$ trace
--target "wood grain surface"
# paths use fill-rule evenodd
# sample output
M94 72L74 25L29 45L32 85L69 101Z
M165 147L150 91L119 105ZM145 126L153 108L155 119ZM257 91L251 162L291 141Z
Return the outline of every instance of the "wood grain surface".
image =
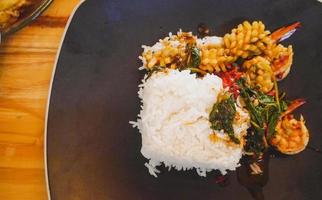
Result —
M73 9L79 2L79 0L55 0L47 11L34 22L22 30L7 38L0 46L0 200L38 200L47 199L43 154L44 147L43 143L46 105L47 101L49 85L57 51L65 28L66 23Z

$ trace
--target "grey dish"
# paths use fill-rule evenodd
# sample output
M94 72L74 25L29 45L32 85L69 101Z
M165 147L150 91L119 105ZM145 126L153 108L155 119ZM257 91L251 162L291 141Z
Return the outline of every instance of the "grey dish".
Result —
M215 184L218 173L212 173L201 179L194 171L179 172L162 168L158 179L151 176L144 165L146 159L140 154L141 142L140 133L129 124L129 120L135 120L140 109L140 103L137 95L138 85L145 74L137 70L141 64L138 58L142 51L141 44L152 45L156 40L180 29L196 33L198 24L205 23L217 35L221 36L237 24L246 20L262 20L270 31L296 21L302 22L303 27L283 43L293 45L295 55L291 73L281 83L281 91L286 91L290 99L305 97L308 103L298 110L305 116L310 133L310 146L321 149L322 145L322 78L322 4L315 0L281 0L277 1L263 0L252 0L248 1L230 0L221 1L205 0L196 1L190 0L98 0L84 2L75 13L67 32L61 50L53 82L48 114L46 146L48 178L51 200L159 200L235 199L242 200L314 200L322 199L322 154L309 148L298 155L292 156L277 155L266 163L267 173L258 180L251 182L243 180L244 168L229 173L227 182L222 185Z

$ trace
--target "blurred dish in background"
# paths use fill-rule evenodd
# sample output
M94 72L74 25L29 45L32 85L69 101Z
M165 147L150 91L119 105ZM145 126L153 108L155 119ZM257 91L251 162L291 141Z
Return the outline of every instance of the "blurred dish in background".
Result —
M23 9L29 5L31 4L30 0L3 0L1 1L0 2L0 28L2 29L7 27L11 25L10 24L14 23L19 17L21 12L23 12Z
M0 32L2 36L5 36L16 31L20 29L31 22L45 10L49 5L52 1L53 0L0 0Z

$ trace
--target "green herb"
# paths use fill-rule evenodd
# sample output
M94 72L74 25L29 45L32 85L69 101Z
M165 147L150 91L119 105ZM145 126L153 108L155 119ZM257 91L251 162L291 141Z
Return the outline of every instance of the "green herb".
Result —
M177 59L177 63L179 70L183 70L188 69L193 73L198 73L205 76L206 72L198 68L201 62L200 50L194 45L196 44L188 44L186 47L187 58L186 58L184 62L181 62L180 59ZM148 71L146 79L150 78L154 72L157 72L162 70L166 68L166 66L158 66L154 67Z
M273 137L275 133L275 129L279 119L283 111L287 110L287 103L279 98L279 95L276 95L275 98L255 89L251 89L246 85L246 81L244 79L240 79L238 82L240 89L240 94L246 104L246 108L249 112L252 124L251 129L246 138L247 138L246 147L245 146L246 151L256 153L262 152L267 146L267 142ZM276 87L275 89L277 92L278 90Z
M272 137L273 137L275 133L275 129L278 122L279 118L281 114L275 106L273 107L271 107L271 109L265 112L267 112L267 133L266 138L269 142Z
M282 100L280 104L281 108L282 113L283 112L286 111L288 107L288 103L286 101Z
M147 76L145 80L149 79L152 75L154 72L158 72L164 69L164 67L159 66L155 66L157 67L154 67L150 70L148 71Z
M235 64L234 62L233 65L242 66L244 62L245 59L241 57L238 57L236 61L235 60Z
M279 97L281 100L285 98L284 97L286 96L286 93L284 92L282 92Z
M253 153L257 155L261 154L265 149L265 146L263 142L263 138L264 132L259 132L253 129L249 129L247 134L245 138L246 140L246 144L244 147L245 152L249 153Z
M279 111L281 111L281 109L279 97L279 92L276 79L274 75L273 78L274 82L275 96L276 101Z
M200 50L194 45L187 45L186 49L188 57L187 58L186 63L186 67L189 68L194 68L199 66L201 61Z
M256 94L258 99L261 104L268 105L272 105L276 103L273 97L268 95L266 95L260 92L259 92Z
M235 100L231 94L229 97L215 104L214 105L209 117L209 119L211 123L211 128L218 131L223 130L229 136L232 141L238 144L240 143L239 139L235 137L233 128L232 124L236 113Z
M197 73L202 75L206 75L207 73L207 72L202 70L198 68L194 68L192 67L190 68L186 68L188 69L192 72L190 73Z

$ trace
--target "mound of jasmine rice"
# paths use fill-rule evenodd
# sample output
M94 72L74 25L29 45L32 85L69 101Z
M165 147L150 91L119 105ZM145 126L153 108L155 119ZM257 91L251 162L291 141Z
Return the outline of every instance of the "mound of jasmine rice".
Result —
M219 138L227 136L221 131L215 131L210 128L209 115L213 106L216 102L219 93L223 90L222 81L218 76L212 74L208 74L202 78L197 78L195 74L191 74L189 70L180 71L176 70L169 70L161 72L154 73L147 80L143 79L138 93L142 103L141 109L137 122L131 122L133 126L138 128L142 137L142 145L141 152L143 156L149 160L145 165L148 169L150 174L156 177L159 172L157 167L163 164L169 169L184 170L195 169L200 176L206 176L206 173L215 170L219 170L223 175L229 170L235 170L242 155L242 145L230 145L224 140L211 140L211 135L214 134ZM248 113L236 106L239 119L234 122L233 126L235 134L239 138L246 133L247 128L249 127L248 120L249 118Z

